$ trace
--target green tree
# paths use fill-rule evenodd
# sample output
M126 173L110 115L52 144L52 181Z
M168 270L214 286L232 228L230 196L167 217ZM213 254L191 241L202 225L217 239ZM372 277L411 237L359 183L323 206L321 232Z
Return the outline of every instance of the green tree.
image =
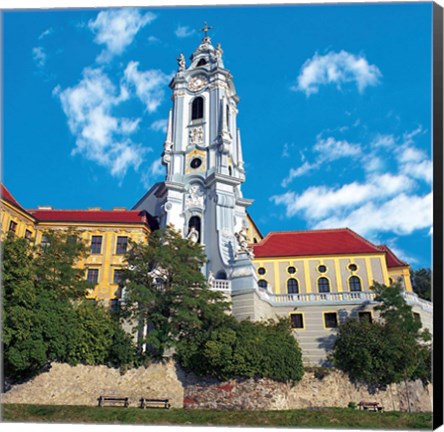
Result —
M125 335L117 319L101 306L85 299L83 295L87 286L84 280L84 272L70 268L82 254L84 249L78 237L72 233L58 233L53 236L50 232L48 236L50 245L36 248L27 240L12 236L5 239L2 245L3 253L2 267L3 281L3 308L2 313L4 368L5 377L13 381L30 377L51 361L92 364L107 364L118 366L133 362L134 346L130 338Z
M412 283L414 292L420 297L428 301L432 301L432 272L430 268L422 268L417 270L412 271Z
M209 290L201 269L206 260L202 247L185 239L172 228L156 231L150 235L146 244L132 243L127 255L128 269L124 272L125 300L122 309L123 316L133 323L138 333L138 348L140 353L144 345L148 347L146 355L155 358L161 358L165 350L176 345L180 339L195 337L208 326L215 325L223 316L229 305L222 294ZM148 331L144 335L146 327Z
M71 230L66 231L54 230L47 230L43 234L47 240L36 247L35 262L35 273L36 281L39 287L48 291L53 291L58 298L65 297L71 299L80 299L84 298L87 289L92 286L85 280L85 271L75 267L76 263L81 259L86 257L87 249L78 232Z
M290 330L289 320L283 318L279 321L257 322L244 321L239 322L228 316L226 320L221 326L203 334L198 338L183 340L178 346L177 357L183 367L199 375L212 376L222 380L238 377L265 377L284 382L290 381L294 382L300 380L303 375L302 355L298 345Z
M351 320L340 326L332 355L333 365L347 372L359 381L378 386L383 386L393 383L419 378L425 381L430 380L430 349L429 342L431 338L430 333L426 330L422 330L420 321L414 318L411 307L407 304L402 294L403 290L399 283L389 287L377 283L372 288L376 294L375 299L378 303L374 310L379 311L381 320L371 324L363 321Z

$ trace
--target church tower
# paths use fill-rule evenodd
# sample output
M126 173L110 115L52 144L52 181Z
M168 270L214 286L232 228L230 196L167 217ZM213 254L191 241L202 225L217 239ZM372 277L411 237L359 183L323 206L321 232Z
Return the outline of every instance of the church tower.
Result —
M208 34L209 27L205 23L204 37L187 64L183 55L178 58L178 70L170 84L173 106L169 113L167 133L161 160L166 169L165 181L154 186L136 206L158 216L161 228L172 224L184 237L203 244L208 260L203 272L212 281L228 281L219 285L234 290L256 287L256 276L251 262L252 254L247 245L246 231L247 225L246 209L253 201L243 198L241 188L245 175L239 130L236 123L238 98L230 72L224 68L221 45L214 47Z

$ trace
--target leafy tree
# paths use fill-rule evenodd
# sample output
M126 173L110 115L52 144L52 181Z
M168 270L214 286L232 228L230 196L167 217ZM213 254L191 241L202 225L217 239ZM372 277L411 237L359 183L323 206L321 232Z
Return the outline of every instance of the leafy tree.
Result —
M238 377L265 377L284 382L300 380L303 374L302 355L296 340L292 335L288 320L261 322L255 322L245 321L239 322L228 316L223 325L208 332L201 338L184 340L178 345L177 356L182 366L198 375L212 376L222 380Z
M412 272L412 283L414 292L420 297L428 301L432 301L432 272L430 268L422 268Z
M35 247L27 240L12 236L4 239L2 264L3 284L2 320L3 334L4 371L7 379L17 380L26 378L36 373L49 362L56 361L91 364L110 364L115 366L132 362L134 349L131 339L125 335L117 319L101 306L86 300L83 296L86 285L83 271L70 268L82 254L84 249L79 238L72 233L49 233L48 238L50 242L48 246Z
M84 298L87 289L91 286L85 279L85 271L74 266L81 258L85 258L87 250L85 245L78 233L73 230L64 231L54 230L48 230L43 233L47 241L36 247L35 262L35 274L37 283L40 288L50 291L54 291L58 298L80 299Z
M127 256L128 270L124 271L125 301L122 308L123 316L134 323L139 335L138 342L139 354L145 344L147 348L146 356L156 358L161 358L165 350L176 345L180 339L194 337L213 321L217 323L229 307L222 294L209 290L201 269L206 259L202 247L185 239L171 227L165 230L158 230L150 235L146 244L132 243ZM149 331L144 334L146 326Z
M430 334L427 330L421 330L421 322L414 318L411 307L407 304L402 294L402 288L400 284L395 284L389 287L376 283L373 289L376 294L375 301L380 302L374 309L380 312L381 321L372 323L351 320L340 326L332 355L332 359L335 366L349 373L353 378L366 383L379 386L420 378L426 381L430 380L430 348L428 343L431 339Z

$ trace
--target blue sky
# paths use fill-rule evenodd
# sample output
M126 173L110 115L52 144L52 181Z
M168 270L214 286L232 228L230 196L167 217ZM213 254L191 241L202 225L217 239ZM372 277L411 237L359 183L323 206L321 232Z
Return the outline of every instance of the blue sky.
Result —
M430 266L432 214L431 157L431 3L390 4L317 5L125 9L96 9L45 11L8 11L3 13L3 125L3 182L26 209L48 204L56 208L132 207L151 185L164 177L158 161L163 148L166 120L171 103L168 81L177 69L176 59L181 51L188 59L203 37L198 31L206 20L213 28L210 33L213 44L222 43L225 67L231 71L240 100L238 122L241 132L247 179L243 187L244 196L255 200L249 211L262 232L348 226L377 244L386 244L414 267Z

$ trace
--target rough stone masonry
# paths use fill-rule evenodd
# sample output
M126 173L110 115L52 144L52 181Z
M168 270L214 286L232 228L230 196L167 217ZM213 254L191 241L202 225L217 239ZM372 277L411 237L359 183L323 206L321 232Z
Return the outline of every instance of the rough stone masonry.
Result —
M50 370L21 385L17 385L1 396L1 403L47 404L54 405L83 405L96 406L99 395L112 395L130 397L130 406L138 406L140 397L153 398L168 398L173 408L185 408L190 409L205 408L255 410L282 410L318 407L347 407L350 401L357 403L362 400L380 402L386 411L408 411L407 390L412 411L432 411L432 385L425 386L419 381L409 382L406 390L404 383L391 385L385 391L373 391L365 386L356 385L350 382L346 374L332 369L320 375L313 371L306 372L302 380L295 385L276 382L268 379L242 379L223 382L212 379L205 379L186 373L173 361L162 363L155 363L148 366L130 370L123 374L117 369L100 366L72 366L65 364L53 363Z

